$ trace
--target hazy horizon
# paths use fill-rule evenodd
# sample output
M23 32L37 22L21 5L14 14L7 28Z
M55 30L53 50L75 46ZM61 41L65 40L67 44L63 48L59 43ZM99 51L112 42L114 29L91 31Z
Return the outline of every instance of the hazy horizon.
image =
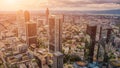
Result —
M113 10L120 9L120 1L118 0L0 0L0 10L6 11L10 10L8 11L20 10L18 9L27 10L43 10L48 7L49 8L52 10L63 10L70 11L74 10L79 11L89 11L104 10Z
M96 11L93 11L91 10L91 11L76 11L76 10L69 10L69 11L66 11L66 10L52 10L50 9L50 11L51 13L62 13L62 14L71 14L72 13L72 14L92 14L93 15L94 14L94 15L117 15L117 16L120 16L120 9L117 9L117 10L99 10L98 11L96 10ZM35 13L36 14L36 13L45 13L45 10L27 10L30 11L32 14ZM5 13L6 14L6 13L15 13L16 11L0 11L1 14ZM24 9L23 11L25 11ZM18 11L18 10L17 11Z

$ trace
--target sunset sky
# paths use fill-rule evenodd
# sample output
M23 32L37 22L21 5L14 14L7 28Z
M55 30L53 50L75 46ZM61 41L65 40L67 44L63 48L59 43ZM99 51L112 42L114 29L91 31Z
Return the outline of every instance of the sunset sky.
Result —
M0 0L0 10L17 10L22 9L37 10L41 10L46 8L47 7L48 7L53 10L78 10L82 11L87 10L109 10L120 9L120 0Z

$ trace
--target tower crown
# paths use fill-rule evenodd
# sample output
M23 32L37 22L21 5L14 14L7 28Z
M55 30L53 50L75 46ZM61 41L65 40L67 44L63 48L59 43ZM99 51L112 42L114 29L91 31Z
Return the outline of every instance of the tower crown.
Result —
M29 11L25 11L24 13L25 21L26 22L30 21L30 15Z

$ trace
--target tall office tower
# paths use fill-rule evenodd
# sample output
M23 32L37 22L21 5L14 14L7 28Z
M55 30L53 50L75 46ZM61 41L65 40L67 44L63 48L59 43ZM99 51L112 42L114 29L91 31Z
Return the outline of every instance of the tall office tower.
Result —
M26 40L28 45L30 46L32 44L36 44L37 46L37 24L32 22L27 22L26 25Z
M46 15L48 18L49 14L49 9L47 7L46 11Z
M89 59L92 64L93 61L94 51L95 43L96 39L95 41L96 37L96 32L97 26L95 25L90 24L88 25L87 26L87 34L90 35L91 39L91 44L89 48Z
M52 17L54 18L50 18L49 21L49 51L53 53L54 53L54 58L53 59L54 63L53 64L53 68L63 68L63 54L61 53L62 49L62 43L61 45L62 39L61 40L62 36L62 23L61 19L54 17L56 18Z
M26 26L26 40L28 45L35 44L37 45L37 23L31 22L30 20L30 16L28 11L25 11L24 16L25 16Z
M49 36L50 48L49 48L51 52L60 51L61 51L62 48L61 43L62 29L62 24L61 19L51 18L49 20Z
M49 21L49 50L50 52L54 52L55 50L55 19L54 18L50 18Z
M25 32L26 34L25 29L25 22L24 13L21 9L20 11L17 11L16 17L16 21L18 28L18 37L21 38L26 35Z
M29 11L25 11L24 13L25 21L26 22L30 21L30 15Z
M49 9L47 7L46 12L46 24L48 24L48 20L49 16L50 12L49 14Z

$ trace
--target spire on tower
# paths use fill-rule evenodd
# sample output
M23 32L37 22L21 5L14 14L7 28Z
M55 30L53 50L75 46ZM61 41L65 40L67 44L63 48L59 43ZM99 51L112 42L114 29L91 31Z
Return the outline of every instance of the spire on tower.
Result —
M46 11L46 15L48 18L49 14L49 8L47 8Z

